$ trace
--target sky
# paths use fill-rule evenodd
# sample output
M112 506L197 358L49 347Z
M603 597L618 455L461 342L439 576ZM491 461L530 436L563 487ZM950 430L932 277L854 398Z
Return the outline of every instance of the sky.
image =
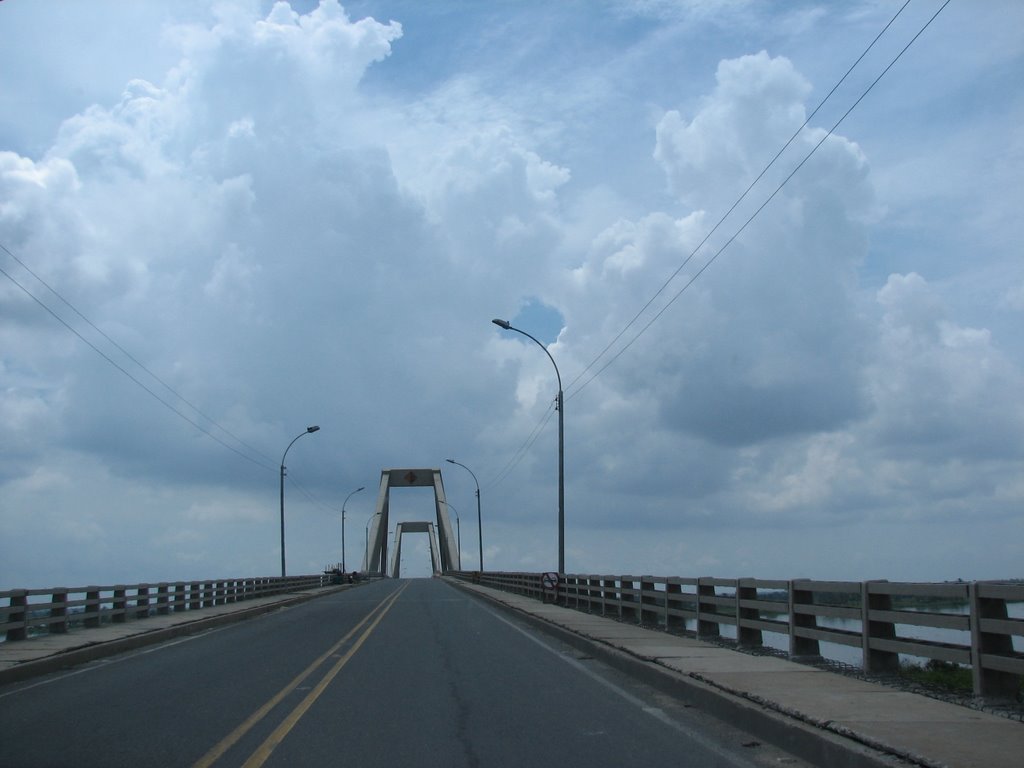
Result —
M544 571L557 569L557 381L552 363L534 341L490 323L500 317L546 344L564 385L566 570L572 573L869 580L1007 579L1024 576L1024 185L1024 6L1015 0L808 1L670 0L473 2L228 0L215 3L7 0L0 5L0 475L0 590L278 574L280 463L287 447L286 517L288 573L315 573L340 560L344 504L347 567L359 567L383 468L440 468L460 532L464 567L479 560L474 476L480 480L483 553L487 570ZM391 523L432 517L430 489L393 489ZM425 535L403 543L403 575L429 575Z

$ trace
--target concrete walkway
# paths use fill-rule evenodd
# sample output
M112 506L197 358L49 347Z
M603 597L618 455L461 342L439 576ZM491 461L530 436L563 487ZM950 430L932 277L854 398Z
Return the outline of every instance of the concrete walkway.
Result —
M642 678L729 719L732 723L817 764L948 766L952 768L1019 768L1024 765L1024 723L771 656L755 656L694 639L670 634L452 579L451 583L493 601L557 632L562 639ZM821 742L817 748L807 742L816 736ZM844 761L836 750L847 754Z

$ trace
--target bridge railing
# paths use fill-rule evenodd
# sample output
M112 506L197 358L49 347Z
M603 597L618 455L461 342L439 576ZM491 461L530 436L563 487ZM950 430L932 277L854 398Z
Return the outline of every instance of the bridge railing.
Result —
M865 672L897 672L901 655L971 667L975 695L996 698L1016 698L1024 675L1024 610L1011 615L1010 606L1024 606L1024 583L983 582L922 583L785 580L574 574L562 575L555 590L545 590L540 573L475 573L463 572L458 577L538 599L551 596L565 606L663 630L703 638L728 638L744 649L764 647L766 633L775 635L773 647L782 646L791 658L833 656L830 645L856 649Z
M94 628L107 623L122 623L126 621L201 609L245 600L320 587L328 583L328 577L323 575L243 578L43 589L19 589L0 591L0 633L8 643L47 634L62 634L72 630Z

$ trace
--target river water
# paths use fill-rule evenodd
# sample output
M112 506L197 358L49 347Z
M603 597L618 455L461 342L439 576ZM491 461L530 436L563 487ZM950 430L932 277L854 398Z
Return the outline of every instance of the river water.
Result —
M896 624L896 636L903 638L951 643L970 647L971 641L970 632L903 624ZM820 652L824 658L860 668L863 663L862 649L835 643L820 642ZM854 620L836 619L819 616L817 620L820 627L857 632L861 632L861 622ZM764 646L788 653L789 647L788 635L770 632L763 632ZM1024 603L1008 603L1007 608L1008 616L1012 618L1024 618ZM960 608L952 607L930 612L961 615L967 615L970 609L966 605ZM735 627L723 624L719 626L723 637L736 639ZM925 663L928 659L900 653L900 662ZM1012 639L1014 651L1024 652L1024 638L1016 636ZM773 618L786 621L786 613Z

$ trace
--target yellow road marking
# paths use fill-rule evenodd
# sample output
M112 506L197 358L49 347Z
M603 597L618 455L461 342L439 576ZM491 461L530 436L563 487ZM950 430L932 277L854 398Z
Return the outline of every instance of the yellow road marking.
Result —
M336 652L369 621L381 607L388 603L380 613L373 627L379 622L379 617L386 613L405 586L404 586L380 602L351 630L335 644L317 659L273 697L269 700L226 737L213 747L194 764L192 768L209 768L290 693L296 689L303 681L332 656L336 658ZM360 646L366 635L359 642Z
M354 656L373 632L407 586L407 583L395 594L344 656L325 674L323 678L268 737L243 765L243 768L260 768L266 761L274 750L315 702L348 661Z

